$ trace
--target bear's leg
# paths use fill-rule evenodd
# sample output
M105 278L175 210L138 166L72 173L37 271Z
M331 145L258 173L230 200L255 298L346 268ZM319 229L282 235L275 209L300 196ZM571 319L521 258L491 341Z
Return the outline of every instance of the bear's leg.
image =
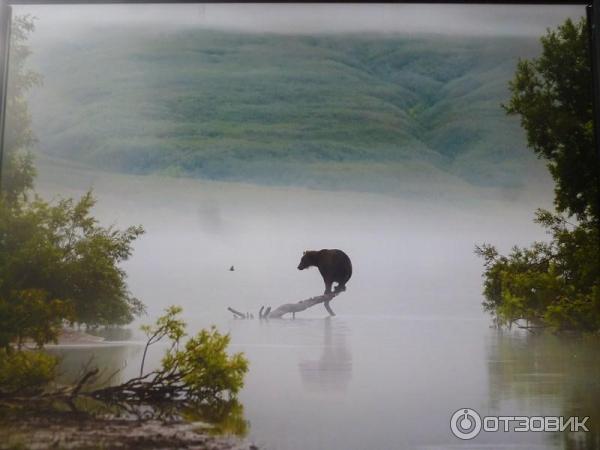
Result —
M325 291L324 293L325 295L333 293L332 292L332 281L329 281L325 280Z

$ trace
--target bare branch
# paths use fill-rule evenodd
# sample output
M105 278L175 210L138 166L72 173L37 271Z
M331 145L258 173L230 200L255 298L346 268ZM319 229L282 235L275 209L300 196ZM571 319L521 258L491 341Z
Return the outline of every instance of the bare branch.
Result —
M244 314L230 307L226 308L236 316L234 317L244 319L246 318L246 314Z

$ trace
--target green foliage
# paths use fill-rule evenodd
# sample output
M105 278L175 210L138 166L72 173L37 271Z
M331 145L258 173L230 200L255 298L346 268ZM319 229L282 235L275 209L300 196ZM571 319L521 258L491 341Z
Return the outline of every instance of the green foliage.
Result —
M580 220L600 220L599 202L600 194L600 163L594 143L593 128L591 71L588 29L585 18L574 24L570 19L541 39L543 51L539 58L519 61L515 78L510 84L512 97L506 109L508 113L520 115L522 125L527 133L528 144L536 154L548 161L548 167L556 183L555 194L555 203L558 211L574 215Z
M211 400L220 399L224 393L235 396L243 385L243 378L248 369L248 362L240 352L229 356L226 351L230 341L229 334L221 335L214 326L207 330L201 330L197 335L186 342L184 349L178 351L177 346L166 354L162 361L163 368L168 371L179 370L183 375L183 380L191 395L198 398Z
M7 201L14 201L19 197L24 197L33 186L35 171L33 163L33 157L30 151L31 146L36 142L31 129L31 118L28 110L27 99L27 93L32 87L40 85L41 77L36 73L26 68L26 62L31 53L30 48L26 45L27 37L34 29L33 19L29 16L16 16L13 20L11 34L10 61L7 95L4 152L2 156L1 194Z
M57 358L42 352L30 351L9 352L5 349L0 349L0 397L9 395L26 396L31 396L40 394L49 383L54 380L56 373L58 362Z
M487 245L477 247L476 253L484 258L486 270L484 274L484 309L493 313L501 324L508 325L519 319L525 319L532 322L549 326L556 330L572 330L595 331L600 330L600 235L598 228L590 224L570 225L562 216L552 214L547 211L538 210L537 221L547 228L552 237L550 242L538 242L527 248L514 247L509 256L501 256L493 246Z
M143 326L143 330L148 336L147 347L161 339L165 338L169 341L170 345L162 360L161 368L156 375L157 379L174 380L179 386L179 390L185 392L186 400L199 403L219 401L234 398L243 386L244 375L248 370L248 362L241 352L228 356L227 349L231 339L228 334L222 335L214 326L207 330L202 330L182 345L181 341L185 335L185 324L177 317L181 312L181 308L176 306L170 306L153 326Z
M160 341L165 337L174 343L178 345L181 338L185 336L185 328L186 324L177 317L182 311L182 308L178 306L172 305L165 310L165 314L157 319L156 323L153 325L142 325L141 330L146 334L147 339L140 367L140 376L143 375L146 355L149 347L154 344Z
M56 340L64 320L73 317L71 305L64 301L49 298L49 294L45 291L40 289L25 289L21 290L13 290L5 297L0 297L0 346L7 349L12 341L20 348L27 338L33 340L38 347L42 347L45 343Z
M172 305L165 310L165 314L157 319L154 325L142 325L141 329L146 335L148 339L147 344L151 345L161 340L166 337L168 340L178 342L181 338L185 336L185 330L186 324L177 317L182 312L182 308L178 306Z
M141 227L131 227L123 231L100 226L91 214L95 201L90 191L78 201L71 199L59 200L54 206L31 195L35 172L30 147L34 142L25 93L39 82L39 76L25 68L25 61L30 53L26 43L27 35L34 29L30 16L14 18L7 109L8 114L0 198L0 395L26 396L39 394L46 384L54 379L57 361L54 357L38 352L20 351L25 340L32 340L39 348L49 341L55 341L62 326L68 321L94 325L123 324L131 322L134 316L143 311L143 304L129 293L125 281L126 274L118 265L130 256L132 243L143 231ZM17 345L18 351L14 351L13 344Z
M132 242L143 233L142 227L131 227L121 232L113 227L101 227L91 214L95 201L90 192L78 200L64 199L52 205L31 194L35 172L30 147L35 143L27 102L27 92L41 81L39 75L26 68L26 62L31 53L26 41L34 26L32 17L24 16L14 18L12 33L5 148L0 199L0 347L6 348L14 341L20 346L25 339L31 339L39 346L54 340L65 321L92 325L127 324L144 309L142 303L130 295L125 282L126 274L118 265L130 256Z
M67 41L39 42L35 60L46 82L31 98L42 153L111 170L133 173L160 174L356 190L402 191L402 183L415 184L411 177L417 169L423 186L431 180L449 183L515 187L542 165L525 151L526 140L517 120L506 116L497 106L508 94L507 84L519 56L536 56L540 47L534 38L379 35L268 35L198 30L136 30L114 27L109 34L91 31L81 36L78 47Z
M493 246L487 245L476 248L476 253L484 258L484 308L493 313L501 324L510 324L519 319L523 319L549 326L556 330L600 331L600 219L598 208L600 181L600 164L594 144L589 52L589 44L586 23L583 19L577 25L569 19L555 31L550 31L542 39L543 53L538 59L519 61L515 78L510 85L512 97L506 111L510 114L519 114L527 135L529 145L538 156L548 161L548 167L556 183L555 204L559 214L538 210L535 220L548 230L552 240L544 243L536 242L529 248L514 247L509 256L501 256ZM577 223L570 223L564 215L576 217Z
M13 340L20 341L29 336L39 345L54 339L58 330L65 320L93 326L130 323L135 316L143 311L143 304L129 293L126 283L126 273L118 266L131 255L132 243L144 230L140 227L130 227L122 231L111 227L102 227L90 213L95 201L89 192L76 202L71 199L58 201L55 206L39 200L9 204L0 201L0 346L7 346Z

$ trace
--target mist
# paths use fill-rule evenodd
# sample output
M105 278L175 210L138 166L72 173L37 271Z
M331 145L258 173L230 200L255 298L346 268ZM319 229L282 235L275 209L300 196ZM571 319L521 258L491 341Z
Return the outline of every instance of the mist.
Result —
M247 32L290 34L379 33L428 33L473 36L536 36L542 34L549 27L554 27L569 17L576 19L585 15L584 6L472 5L344 4L210 4L181 5L142 5L14 6L16 14L31 14L39 19L39 35L47 38L53 36L81 31L94 27L119 26L153 28L188 27Z
M442 197L438 200L407 199L394 195L284 187L273 187L151 176L121 175L72 167L67 171L61 166L41 161L36 190L49 199L65 196L79 196L91 188L98 200L95 213L103 223L124 227L140 223L147 231L135 245L134 257L125 264L131 291L146 303L153 317L171 303L183 305L188 318L228 317L227 306L256 313L261 306L275 306L321 294L324 282L316 269L301 271L295 269L304 250L339 247L349 254L353 262L354 274L345 293L334 302L334 310L347 315L454 317L486 318L480 307L482 262L474 255L474 246L486 242L496 244L505 252L514 244L525 245L546 236L532 220L535 207L551 207L551 195L537 195L515 199L505 198L500 190L484 193L474 187L458 197ZM305 312L308 316L323 315L320 307Z

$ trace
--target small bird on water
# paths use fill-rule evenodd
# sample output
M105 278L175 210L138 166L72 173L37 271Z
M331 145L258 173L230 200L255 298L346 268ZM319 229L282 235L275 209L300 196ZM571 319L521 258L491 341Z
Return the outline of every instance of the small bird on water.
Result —
M234 271L235 270L233 265L232 265L229 270L230 271Z

